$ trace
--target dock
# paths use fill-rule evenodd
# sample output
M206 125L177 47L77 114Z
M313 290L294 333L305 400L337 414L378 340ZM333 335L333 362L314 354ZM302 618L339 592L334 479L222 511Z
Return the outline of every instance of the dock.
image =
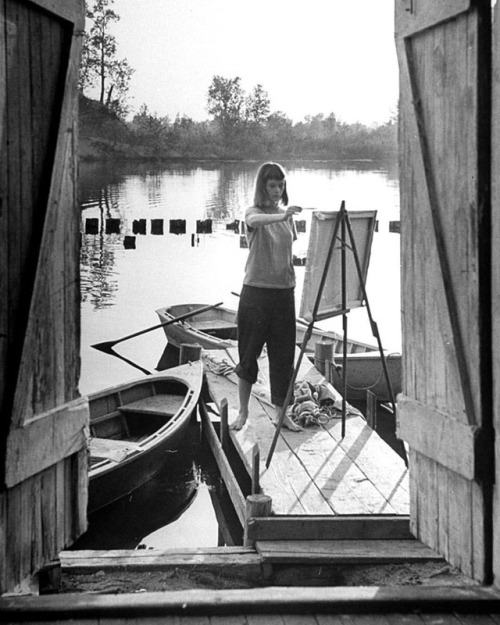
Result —
M270 401L267 383L267 355L263 355L259 363L259 379L252 392L249 420L241 431L228 430L226 423L236 417L238 404L237 377L231 371L237 361L237 350L235 346L222 350L204 351L202 355L209 394L221 417L220 436L216 430L203 403L201 409L203 429L210 443L237 514L245 530L245 544L255 546L263 558L271 563L298 562L398 562L432 558L433 552L414 539L409 530L409 493L408 470L404 461L369 425L360 411L348 405L343 438L341 413L323 423L304 428L302 432L281 431L268 469L265 462L275 434L274 409ZM327 385L341 405L341 398L308 359L303 358L296 381L306 380L314 385ZM236 456L236 464L242 465L251 484L250 493L233 467ZM267 501L267 508L256 514L248 500L252 498Z

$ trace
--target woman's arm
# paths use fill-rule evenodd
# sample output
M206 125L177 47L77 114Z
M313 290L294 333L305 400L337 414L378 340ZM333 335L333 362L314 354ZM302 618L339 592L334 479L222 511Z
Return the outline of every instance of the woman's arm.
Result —
M301 213L302 208L298 206L288 206L284 212L276 213L253 213L246 218L247 225L252 228L256 228L268 225L273 223L285 221L292 218L296 214Z

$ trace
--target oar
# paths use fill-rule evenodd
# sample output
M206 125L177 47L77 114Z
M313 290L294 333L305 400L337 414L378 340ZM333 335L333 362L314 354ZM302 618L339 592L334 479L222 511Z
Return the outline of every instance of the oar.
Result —
M113 350L113 347L119 343L157 329L183 320L201 313L221 306L224 303L222 302L216 304L203 307L189 312L172 319L139 331L121 338L114 341L108 341L92 345L92 347L105 353L116 355Z

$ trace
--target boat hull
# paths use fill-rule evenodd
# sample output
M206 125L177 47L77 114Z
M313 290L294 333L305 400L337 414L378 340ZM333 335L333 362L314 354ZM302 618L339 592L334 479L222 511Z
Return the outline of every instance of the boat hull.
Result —
M165 334L170 345L178 349L183 344L191 344L195 343L207 350L231 348L231 341L237 340L236 311L220 307L197 315L186 321L173 323L164 327ZM314 327L306 348L306 354L314 355L316 342L321 341L333 341L333 352L341 353L343 349L343 336L331 331L325 331ZM155 310L161 322L171 321L176 317L206 306L206 304L184 304ZM347 345L347 353L363 353L377 350L376 346L348 338ZM296 333L296 344L301 347L307 328L307 322L297 322Z
M197 361L89 396L91 438L90 442L91 464L89 471L89 495L88 512L93 512L125 496L144 484L157 474L174 455L187 432L191 417L196 408L202 386L203 370L201 361ZM162 405L172 404L173 408L140 408L150 401L161 400Z
M181 344L198 344L204 349L225 349L231 345L231 340L237 340L236 311L225 308L218 307L199 314L182 322L173 323L164 327L164 332L170 345L180 349ZM207 304L183 304L155 310L161 322L171 321L177 317L192 311L205 307Z
M381 356L379 352L369 352L367 353L352 353L347 356L347 401L366 401L367 390L371 391L376 397L377 401L384 402L391 402L391 393L385 375ZM402 389L402 358L400 353L387 354L385 358L394 401ZM332 384L339 392L343 393L343 384L342 369L343 359L341 354L334 354L334 366L332 372Z

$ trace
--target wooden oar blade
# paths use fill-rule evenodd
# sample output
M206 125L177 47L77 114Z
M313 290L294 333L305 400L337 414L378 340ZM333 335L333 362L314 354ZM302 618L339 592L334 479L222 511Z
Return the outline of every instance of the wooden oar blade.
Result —
M91 347L95 349L109 354L113 352L113 347L115 343L115 341L105 341L107 342L103 342L96 344L91 345Z

